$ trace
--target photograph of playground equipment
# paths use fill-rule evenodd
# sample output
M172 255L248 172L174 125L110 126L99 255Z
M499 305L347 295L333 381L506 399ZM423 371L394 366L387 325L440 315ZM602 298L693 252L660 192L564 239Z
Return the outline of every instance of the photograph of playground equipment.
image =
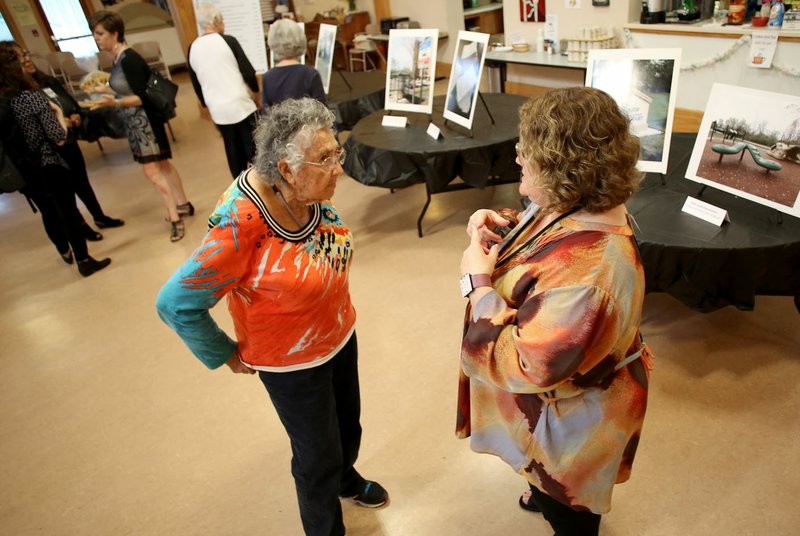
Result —
M459 31L457 44L455 49L443 117L470 130L473 121L486 50L490 34L463 31Z
M800 97L716 83L712 88L687 171L686 178L717 188L785 213L800 217Z
M392 29L389 35L385 98L385 109L390 110L406 111L432 114L434 82L438 40L438 29Z
M314 67L320 74L324 90L327 95L329 89L334 51L336 39L337 26L323 23L319 27L318 40Z
M589 51L585 85L602 90L612 96L631 121L631 132L639 138L641 146L638 167L641 171L662 173L666 172L675 106L681 49L598 49Z

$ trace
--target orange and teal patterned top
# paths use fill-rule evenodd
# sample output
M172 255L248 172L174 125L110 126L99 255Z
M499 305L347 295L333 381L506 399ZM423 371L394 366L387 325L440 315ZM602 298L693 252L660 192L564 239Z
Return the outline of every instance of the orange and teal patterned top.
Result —
M462 344L457 423L457 436L470 437L472 450L497 455L544 493L576 509L602 513L609 511L613 485L628 479L639 439L646 406L649 371L648 356L636 353L642 348L639 328L645 288L643 271L631 227L584 223L566 216L506 262L502 260L533 237L528 228L509 235L511 243L503 249L492 277L494 290L482 297L473 308L468 307ZM504 211L503 216L517 222L517 214ZM643 358L624 363L626 356Z
M353 237L329 201L313 205L311 220L299 231L290 231L283 228L273 219L244 172L221 197L210 219L210 228L202 243L161 289L157 302L159 316L177 332L194 354L209 368L221 367L237 351L242 362L254 369L285 372L318 366L335 356L349 339L354 330L355 312L350 299L348 277L353 251ZM214 321L208 311L225 295L237 337L231 339Z

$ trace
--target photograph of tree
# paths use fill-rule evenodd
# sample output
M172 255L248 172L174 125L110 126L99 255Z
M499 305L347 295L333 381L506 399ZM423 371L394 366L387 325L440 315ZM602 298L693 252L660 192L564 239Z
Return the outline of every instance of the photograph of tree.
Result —
M388 52L385 97L385 109L425 113L432 114L434 80L438 40L438 29L410 29L396 30L392 29L390 33Z
M648 172L666 172L675 102L681 49L604 49L590 51L587 64L586 85L602 90L612 96L631 121L631 132L639 138L641 146L638 169Z
M723 190L800 218L800 97L722 84L713 85L687 171L686 178Z

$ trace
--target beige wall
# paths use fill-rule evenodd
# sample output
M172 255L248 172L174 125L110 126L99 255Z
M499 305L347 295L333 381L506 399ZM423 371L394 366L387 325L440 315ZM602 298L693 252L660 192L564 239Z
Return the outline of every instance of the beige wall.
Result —
M343 7L347 10L347 3L340 0L294 0L295 9L299 15L303 16L305 20L312 20L317 13L321 13L337 7ZM368 12L373 23L376 23L373 0L356 0L357 11L364 11Z
M1 0L6 7L6 11L13 20L19 30L23 43L19 43L33 53L44 57L55 49L50 44L50 38L35 9L29 0Z
M461 0L391 0L391 9L392 17L406 17L419 22L422 28L437 28L441 31L447 32L450 37L446 40L440 40L437 52L437 62L451 64L452 56L458 31L464 29L463 9Z
M564 0L546 0L546 13L558 15L558 29L559 39L566 39L579 36L580 28L586 26L598 26L604 28L612 27L618 39L621 38L622 26L628 22L638 21L641 8L641 2L634 0L610 0L610 6L602 7L593 7L590 0L579 0L581 7L577 9L566 9ZM520 13L519 0L503 0L504 8L504 25L506 35L516 32L520 32L528 43L535 44L536 40L537 30L544 27L544 23L533 23L520 21Z

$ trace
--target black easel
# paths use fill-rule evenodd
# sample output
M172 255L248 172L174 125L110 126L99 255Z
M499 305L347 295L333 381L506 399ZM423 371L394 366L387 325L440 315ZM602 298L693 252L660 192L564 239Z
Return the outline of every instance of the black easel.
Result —
M490 119L492 125L495 125L495 121L483 96L479 90L478 95ZM468 131L468 137L473 138L473 132L471 127ZM448 121L449 120L445 119L443 124L452 130L452 126L448 125Z
M338 72L343 81L350 91L353 89L349 82L346 78L341 70L341 69L336 68L336 72Z

